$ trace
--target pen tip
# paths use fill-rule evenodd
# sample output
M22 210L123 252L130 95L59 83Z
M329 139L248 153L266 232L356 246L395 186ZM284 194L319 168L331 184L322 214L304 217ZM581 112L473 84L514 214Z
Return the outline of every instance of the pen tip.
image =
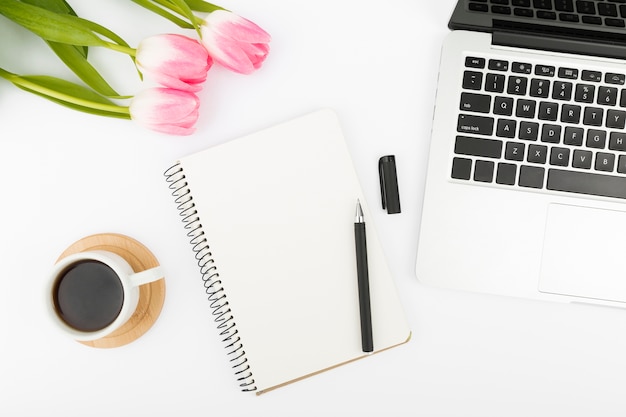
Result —
M363 220L363 213L359 198L358 200L357 198L356 210L356 214L357 222L362 222Z

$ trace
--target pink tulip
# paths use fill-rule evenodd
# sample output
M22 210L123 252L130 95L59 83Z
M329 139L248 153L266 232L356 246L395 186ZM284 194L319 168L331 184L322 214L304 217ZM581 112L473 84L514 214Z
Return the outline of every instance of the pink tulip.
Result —
M189 91L198 91L202 88L201 84L206 80L207 74L213 62L206 49L197 40L175 34L160 34L143 39L138 45L136 53L136 65L143 74L164 86Z
M259 68L269 52L270 35L254 23L229 11L217 10L208 15L201 27L202 42L215 62L237 73L248 74Z
M176 135L191 135L195 130L194 126L199 116L198 110L200 103L199 99L194 93L170 88L153 88L144 90L135 96L130 103L129 110L131 119L143 126L152 130L164 133Z

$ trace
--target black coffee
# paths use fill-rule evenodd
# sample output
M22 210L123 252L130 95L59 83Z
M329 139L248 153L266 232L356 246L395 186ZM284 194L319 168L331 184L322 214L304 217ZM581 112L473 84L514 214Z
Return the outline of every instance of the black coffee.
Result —
M104 328L113 322L120 313L124 300L123 288L120 280L115 272L108 266L98 261L92 260L86 260L74 264L63 272L54 289L54 297L55 307L60 317L70 326L80 331L87 332L96 331Z

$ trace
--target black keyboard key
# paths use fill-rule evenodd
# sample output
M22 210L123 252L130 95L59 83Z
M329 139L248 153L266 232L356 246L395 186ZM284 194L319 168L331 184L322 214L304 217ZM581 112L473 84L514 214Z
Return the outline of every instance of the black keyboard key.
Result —
M548 80L536 79L532 79L529 93L531 97L546 98L548 97L549 93L550 81Z
M620 107L626 107L626 90L624 89L621 90L620 99L620 104L619 102Z
M558 71L558 75L560 78L571 79L577 79L578 77L579 72L577 69L560 67Z
M515 120L505 119L499 119L497 123L496 136L501 137L510 138L514 138L516 133L516 127L517 123Z
M576 1L576 8L578 13L584 14L595 15L596 13L595 3L592 1L577 0L579 1Z
M514 14L515 16L528 17L533 17L534 15L534 13L532 9L515 8L514 10Z
M581 107L576 105L564 104L562 108L561 115L561 119L560 117L561 122L575 124L579 123L581 114Z
M600 2L597 6L598 12L600 15L604 16L617 17L618 15L617 5L610 3L606 3Z
M518 161L523 161L524 157L525 149L525 144L516 142L507 142L505 149L505 159L509 160Z
M496 96L494 102L493 113L498 115L511 116L513 112L513 98L508 97Z
M600 82L602 78L602 73L598 71L593 71L583 70L582 73L582 77L581 77L583 81Z
M457 130L458 132L475 134L484 135L490 135L493 133L494 123L494 119L490 117L468 115L464 114L460 114L458 118Z
M468 9L471 11L484 12L488 12L488 5L486 4L477 3L473 2L470 2L468 5Z
M617 171L618 173L622 173L622 174L626 173L626 155L620 155L618 160Z
M475 164L474 177L474 181L480 182L484 182L489 183L493 181L493 175L494 171L495 163L492 161L477 160Z
M584 137L584 129L576 127L566 127L564 135L563 143L567 145L582 146Z
M539 145L530 145L528 150L527 161L532 163L543 164L547 161L547 153L548 149L547 146Z
M464 89L475 90L480 90L482 87L482 81L483 75L481 72L469 71L465 71L463 78L463 83L462 85Z
M555 12L553 12L540 10L538 11L537 12L537 17L541 19L552 20L556 20L557 16Z
M600 152L596 154L595 169L596 171L612 172L614 168L615 162L615 154L609 153L604 153Z
M611 132L609 140L609 149L617 151L626 152L626 132Z
M602 86L598 90L597 104L607 105L614 106L617 102L618 89L614 87L606 87Z
M480 138L457 136L456 139L454 152L457 154L471 156L494 158L500 158L502 153L503 142L499 140Z
M494 74L490 73L486 75L485 82L485 90L490 92L503 93L504 89L506 77L502 74Z
M505 5L509 5L509 0L490 0L490 1L492 4Z
M626 177L621 177L577 171L569 171L557 169L551 169L548 171L547 188L551 190L608 197L612 197L626 199Z
M539 127L539 123L529 122L524 121L520 123L520 128L518 136L521 139L531 141L536 141L538 137Z
M465 66L471 68L477 68L481 69L485 67L486 62L485 58L475 57L471 57L467 56L465 60Z
M504 60L502 60L490 59L488 65L489 70L506 71L508 71L509 66L509 62Z
M512 9L509 7L505 6L493 5L491 8L491 12L495 14L509 15L512 13Z
M517 168L515 164L502 163L498 163L496 178L496 183L506 185L513 185L515 184Z
M605 82L609 84L611 84L624 85L626 80L626 75L625 74L617 73L606 73L605 76Z
M512 76L508 79L507 93L513 95L526 95L527 90L528 80L526 77Z
M531 0L512 0L511 3L513 6L524 7L530 7L531 5Z
M556 69L554 66L540 65L536 65L535 70L535 75L550 77L554 77Z
M591 126L601 126L603 122L603 109L599 108L590 107L586 107L584 113L583 124Z
M519 186L523 187L536 188L543 188L544 177L545 173L545 169L541 167L525 166L521 166L520 171Z
M541 120L556 121L558 116L558 104L551 102L541 102L539 106L538 117Z
M572 83L568 82L559 81L555 81L553 88L552 98L556 100L571 100L573 86Z
M618 110L613 110L611 109L607 111L606 126L610 128L623 129L626 125L626 112Z
M456 179L469 180L471 177L471 172L472 162L470 159L454 157L453 160L452 170L451 177Z
M559 20L566 22L576 23L579 22L579 17L577 14L565 13L560 13L559 16Z
M573 0L555 0L554 5L555 10L563 12L574 12L574 4Z
M552 5L552 0L533 0L533 6L538 9L551 10L552 10L553 6Z
M515 73L526 74L530 74L532 71L532 65L528 63L514 62L511 65L511 71Z
M622 28L626 27L626 25L625 21L621 19L611 18L605 18L605 24L608 26Z
M606 131L602 130L590 129L587 131L586 146L590 148L600 149L604 149L606 145Z
M491 96L487 95L471 93L463 92L461 95L460 110L467 111L483 113L488 113L491 108Z
M534 118L535 114L536 106L536 102L531 100L518 99L517 103L516 112L516 117L529 118Z
M601 18L597 16L590 16L586 15L582 17L583 24L584 23L596 25L601 25L602 23L602 18Z
M564 166L564 167L569 165L569 161L570 151L568 148L555 147L550 150L550 165L559 166Z
M551 143L560 143L561 135L561 125L556 125L546 124L542 126L541 139L542 142Z
M591 169L593 155L591 151L581 150L575 150L573 154L572 165L574 168L585 169Z
M575 92L574 100L578 102L591 103L593 102L595 94L595 86L588 84L577 84Z

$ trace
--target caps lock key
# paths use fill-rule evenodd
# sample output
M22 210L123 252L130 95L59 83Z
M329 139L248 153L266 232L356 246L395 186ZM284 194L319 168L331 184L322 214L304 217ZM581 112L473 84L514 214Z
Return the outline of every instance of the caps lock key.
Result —
M475 134L484 135L492 135L494 127L494 118L488 117L468 115L464 114L460 114L458 118L457 130L458 132Z

